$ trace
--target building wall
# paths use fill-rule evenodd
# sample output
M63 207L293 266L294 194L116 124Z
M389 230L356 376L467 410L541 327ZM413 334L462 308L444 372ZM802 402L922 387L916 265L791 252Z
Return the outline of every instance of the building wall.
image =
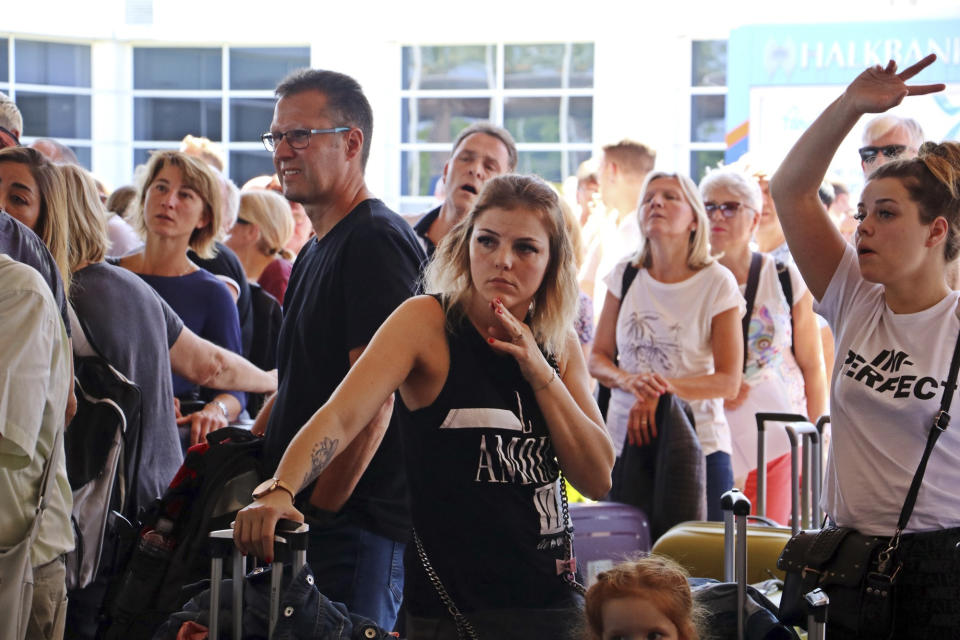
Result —
M658 150L658 166L681 171L690 170L691 40L728 38L732 30L742 25L855 20L939 19L960 16L960 10L954 1L923 0L781 3L752 1L739 3L687 2L665 3L654 10L614 1L536 3L513 0L491 0L478 7L414 0L402 3L268 3L248 0L104 0L88 5L46 1L19 4L13 12L5 12L0 37L82 42L91 45L92 170L111 185L129 182L133 170L132 51L135 46L309 46L311 65L347 72L361 82L375 110L375 131L367 178L372 190L396 207L400 198L402 49L403 45L556 42L593 42L595 49L593 123L593 147L628 136L649 143Z

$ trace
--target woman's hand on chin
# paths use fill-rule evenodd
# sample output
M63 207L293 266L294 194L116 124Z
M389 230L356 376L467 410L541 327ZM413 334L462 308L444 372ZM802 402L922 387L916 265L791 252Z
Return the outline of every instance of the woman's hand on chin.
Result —
M503 304L498 297L490 304L499 325L488 327L488 342L496 351L513 356L517 361L524 377L536 392L552 383L555 372L544 357L529 327L513 315ZM510 336L507 340L498 339L495 335Z

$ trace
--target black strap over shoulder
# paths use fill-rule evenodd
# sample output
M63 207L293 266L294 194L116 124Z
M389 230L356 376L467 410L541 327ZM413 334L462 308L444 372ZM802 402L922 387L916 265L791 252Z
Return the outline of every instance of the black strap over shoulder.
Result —
M639 268L631 262L626 265L621 282L621 291L620 300L622 309L622 302L628 290L638 273ZM600 384L597 393L597 403L603 417L605 420L607 413L611 392L610 388ZM618 352L615 344L614 348L613 359L615 365L618 359Z
M905 529L912 514L929 458L938 438L947 428L951 418L948 412L951 405L952 398L957 390L957 380L960 369L960 335L958 335L950 366L947 383L945 383L939 411L935 416L928 437L925 449L915 474L899 517L895 539L899 537L900 533Z
M749 326L753 310L759 279L760 271L762 264L762 254L755 252L751 254L751 259L744 297L746 302L746 309L742 321L743 349L743 371L746 371L746 367L748 348L748 344Z
M791 327L793 327L793 307L794 301L792 281L790 276L790 272L785 263L778 261L775 262L779 282L787 304L791 322ZM791 351L795 353L795 334L792 330L791 335Z

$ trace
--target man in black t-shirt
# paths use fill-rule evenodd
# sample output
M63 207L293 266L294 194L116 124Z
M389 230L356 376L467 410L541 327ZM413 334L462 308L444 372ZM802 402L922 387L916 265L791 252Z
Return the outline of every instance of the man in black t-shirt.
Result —
M515 170L518 158L515 142L507 130L487 122L478 122L462 130L455 141L450 157L444 165L442 178L444 186L444 201L442 205L428 212L413 226L428 259L432 257L433 251L444 235L471 210L483 185L488 179Z
M265 428L266 468L274 469L297 431L328 399L388 315L414 292L423 255L409 225L369 192L363 179L372 128L372 111L358 84L350 77L330 71L304 70L293 73L278 86L274 118L263 142L273 154L285 198L303 204L317 234L299 253L288 283L278 350L279 388L258 416L254 431ZM393 627L403 590L402 556L410 525L398 429L391 418L392 397L380 414L331 464L316 463L323 473L296 496L295 504L312 528L307 556L321 593L388 629ZM315 461L325 452L322 448L313 452ZM280 488L275 484L257 495Z

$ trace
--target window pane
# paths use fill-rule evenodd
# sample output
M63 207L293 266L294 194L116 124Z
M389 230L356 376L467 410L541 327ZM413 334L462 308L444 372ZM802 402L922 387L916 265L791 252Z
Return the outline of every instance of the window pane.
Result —
M274 99L263 99L244 98L230 100L230 133L232 141L259 141L261 133L269 131L273 115L274 105Z
M691 99L691 141L698 142L723 142L725 138L725 95L693 95Z
M586 88L593 87L594 81L594 47L593 43L578 43L572 45L572 55L570 71L570 82L569 86L573 88Z
M75 146L71 145L70 147L76 155L81 166L88 170L91 170L91 162L92 158L91 147L87 146Z
M569 98L567 132L568 142L583 142L587 143L592 142L592 129L593 123L592 119L593 101L593 97L574 97Z
M562 73L564 58L569 52L567 46L562 44L534 44L530 45L508 45L504 47L504 88L558 88L562 86Z
M134 48L134 89L207 90L218 90L222 87L221 66L221 50L217 48Z
M491 45L482 46L408 46L403 48L403 89L474 89L495 88L495 47Z
M206 137L215 141L221 140L222 112L220 99L134 98L134 140L180 140L187 134Z
M505 88L551 88L572 87L576 88L593 86L593 43L507 45L504 49L505 70L504 83ZM564 72L567 77L564 84Z
M248 180L259 175L272 175L275 171L271 154L264 151L230 151L230 177L237 186L241 186Z
M401 196L426 196L435 194L437 185L442 179L442 169L449 155L447 151L439 152L422 152L408 151L403 153L401 172Z
M576 175L579 166L584 162L590 159L593 155L591 151L568 151L567 154L568 163L566 171L566 176Z
M442 99L438 98L404 98L402 102L402 142L452 142L463 128L476 122L491 119L491 101L487 98Z
M524 174L532 173L538 175L547 181L554 183L560 183L562 180L562 155L560 151L552 152L526 152L519 152L518 166L516 172Z
M692 78L691 82L693 86L726 86L727 48L727 40L713 40L709 41L692 41Z
M89 139L91 135L91 96L82 96L62 94L47 94L19 91L16 95L16 102L23 116L24 130L31 136L44 137Z
M153 150L151 149L145 149L139 148L134 150L134 167L145 165L148 161Z
M555 143L560 142L560 98L505 98L504 103L504 126L511 132L518 143Z
M288 48L230 48L230 84L232 89L262 89L273 90L290 71L309 66L309 47L290 47Z
M30 41L15 39L16 81L20 83L86 87L91 87L91 46L85 45Z
M720 162L724 160L724 150L697 150L691 151L690 160L690 176L697 184L704 177L708 168L716 168Z
M0 82L9 82L9 61L8 40L0 37Z

